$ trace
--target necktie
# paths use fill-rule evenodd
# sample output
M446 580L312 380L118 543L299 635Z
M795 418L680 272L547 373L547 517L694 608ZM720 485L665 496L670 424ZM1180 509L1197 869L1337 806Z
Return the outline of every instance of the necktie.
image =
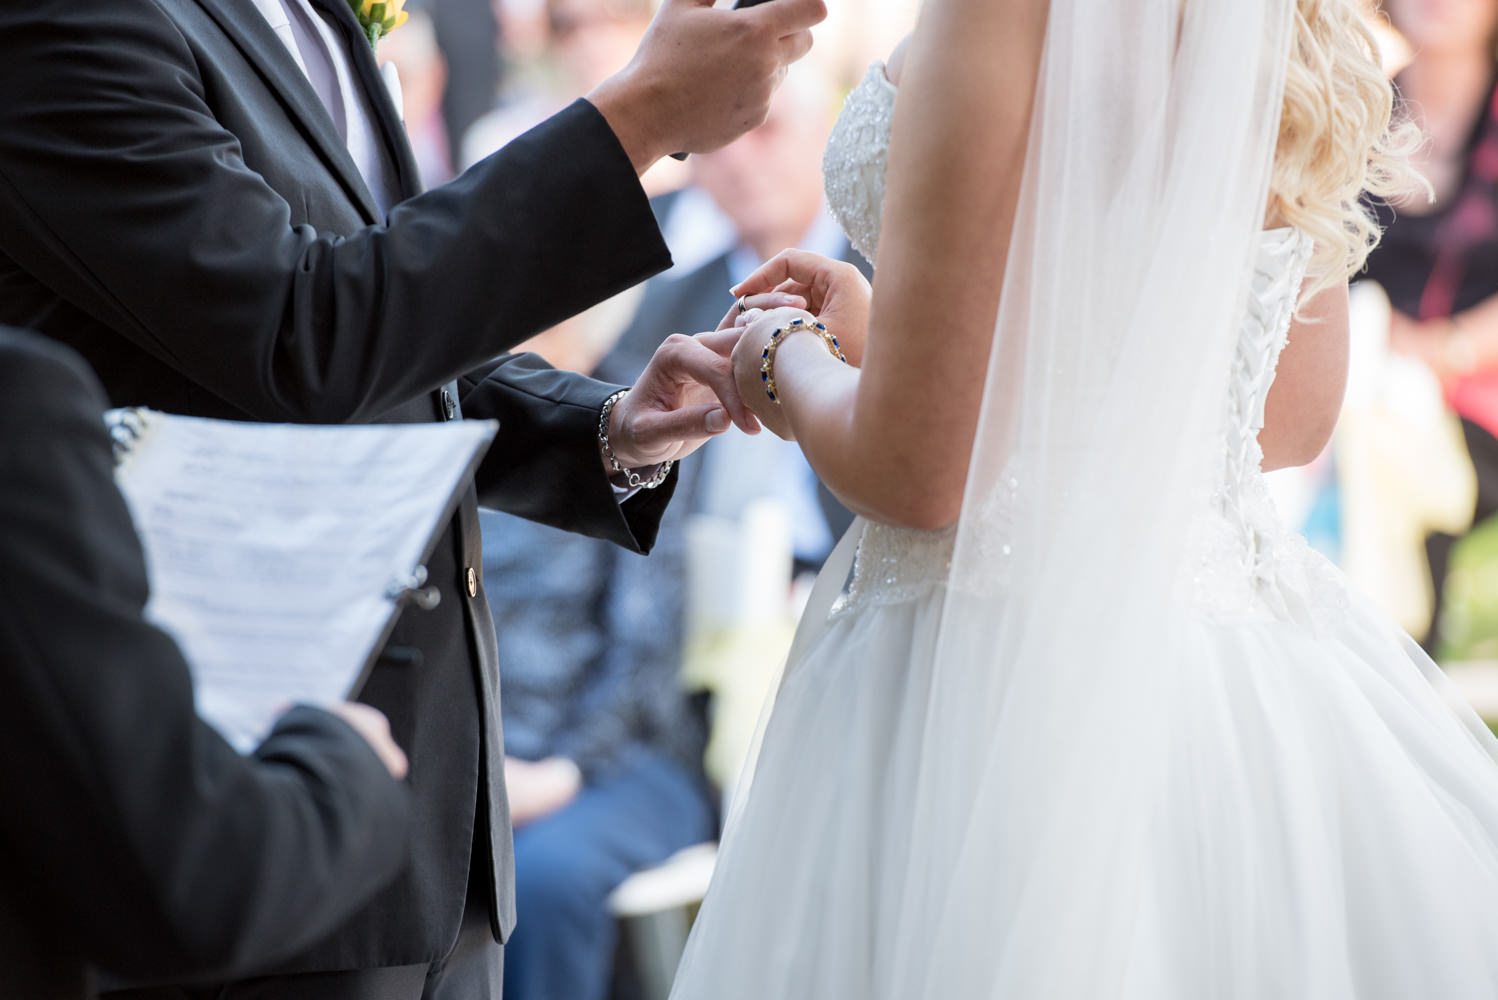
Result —
M287 16L291 33L308 78L320 100L328 111L341 137L347 140L348 129L347 114L335 67L321 35L316 26L309 19L311 15L297 0L279 0Z
M329 117L381 213L399 200L401 189L394 164L375 120L376 111L372 103L385 95L369 95L356 83L347 37L340 38L339 26L326 20L309 0L253 0L301 70Z

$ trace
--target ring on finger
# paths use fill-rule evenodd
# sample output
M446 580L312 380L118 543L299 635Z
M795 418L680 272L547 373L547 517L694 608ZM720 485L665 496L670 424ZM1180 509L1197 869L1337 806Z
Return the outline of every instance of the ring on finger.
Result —
M748 308L745 295L740 295L736 301L737 309L740 314L747 312Z

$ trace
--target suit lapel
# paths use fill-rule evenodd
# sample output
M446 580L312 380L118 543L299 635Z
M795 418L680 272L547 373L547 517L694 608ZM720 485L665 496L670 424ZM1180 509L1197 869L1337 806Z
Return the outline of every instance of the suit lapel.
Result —
M347 0L310 0L313 6L327 12L335 29L342 34L348 47L351 66L368 100L372 115L380 131L385 149L396 169L396 176L401 201L421 192L418 169L400 115L383 80L373 51L359 25Z
M369 223L382 222L383 218L374 199L352 159L331 118L302 71L264 17L249 0L196 0L236 45L286 107L309 143L317 150ZM352 20L352 12L344 8Z

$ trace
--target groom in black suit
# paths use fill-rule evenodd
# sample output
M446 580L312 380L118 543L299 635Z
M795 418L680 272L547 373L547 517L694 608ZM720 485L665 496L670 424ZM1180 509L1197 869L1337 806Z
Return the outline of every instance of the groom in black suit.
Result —
M667 266L669 260L636 175L670 150L710 150L759 122L783 66L806 52L822 0L782 0L746 11L713 10L698 0L667 0L632 64L591 94L446 186L422 195L412 157L374 58L345 0L29 0L0 10L0 321L32 326L77 348L96 368L113 400L175 412L249 420L419 422L471 416L498 418L501 432L427 568L443 599L435 610L403 617L362 696L385 713L411 760L414 830L412 867L341 930L263 979L204 996L472 998L497 994L501 942L515 921L493 629L480 583L476 502L648 551L673 482L631 494L607 477L599 446L600 409L617 387L552 370L529 356L497 356L529 335ZM613 451L625 466L645 466L686 452L727 423L703 385L715 385L736 419L742 416L724 358L701 339L675 338L664 346L608 424Z

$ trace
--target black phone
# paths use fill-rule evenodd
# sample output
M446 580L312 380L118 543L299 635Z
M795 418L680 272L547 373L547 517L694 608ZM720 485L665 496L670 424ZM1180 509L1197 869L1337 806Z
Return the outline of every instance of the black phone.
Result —
M734 9L742 9L759 5L766 2L770 2L770 0L735 0ZM686 160L689 154L681 152L671 154L672 158L679 160Z

